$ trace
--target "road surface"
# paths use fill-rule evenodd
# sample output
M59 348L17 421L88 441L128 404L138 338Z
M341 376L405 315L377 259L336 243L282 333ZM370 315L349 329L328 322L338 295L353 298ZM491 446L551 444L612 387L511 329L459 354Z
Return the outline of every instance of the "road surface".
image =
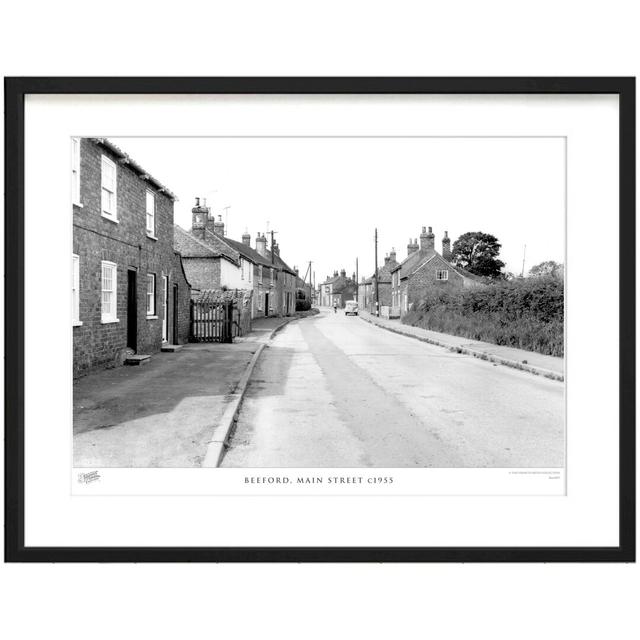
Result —
M353 316L323 310L319 315L289 323L264 351L254 371L239 415L237 427L221 466L228 467L563 467L564 454L564 383L463 355L382 329Z

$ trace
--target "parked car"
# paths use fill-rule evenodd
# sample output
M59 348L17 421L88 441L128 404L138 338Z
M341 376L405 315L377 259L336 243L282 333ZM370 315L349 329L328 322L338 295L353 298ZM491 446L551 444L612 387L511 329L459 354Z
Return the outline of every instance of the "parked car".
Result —
M357 301L353 300L350 300L345 303L345 315L351 315L349 314L358 315L358 305Z

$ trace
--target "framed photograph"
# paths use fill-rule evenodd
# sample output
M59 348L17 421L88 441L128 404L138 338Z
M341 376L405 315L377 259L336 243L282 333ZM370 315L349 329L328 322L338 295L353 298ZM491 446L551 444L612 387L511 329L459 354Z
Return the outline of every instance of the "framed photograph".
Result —
M61 78L5 78L6 254L5 336L6 494L5 560L9 561L264 562L634 562L635 547L635 78Z

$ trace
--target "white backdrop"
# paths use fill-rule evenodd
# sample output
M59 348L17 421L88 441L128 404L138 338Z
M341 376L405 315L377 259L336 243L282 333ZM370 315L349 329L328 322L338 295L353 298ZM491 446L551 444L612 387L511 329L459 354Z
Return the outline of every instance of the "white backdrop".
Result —
M640 69L635 5L628 2L536 2L535 7L504 1L438 3L437 7L421 2L326 2L314 9L296 2L197 3L138 5L116 0L92 14L89 5L73 2L50 3L22 2L4 10L1 46L4 73L10 75L516 75L636 75ZM205 634L238 637L438 637L537 638L542 637L629 637L638 624L636 611L640 573L637 566L491 566L475 565L441 566L54 566L2 566L2 625L10 637L94 638L183 637Z

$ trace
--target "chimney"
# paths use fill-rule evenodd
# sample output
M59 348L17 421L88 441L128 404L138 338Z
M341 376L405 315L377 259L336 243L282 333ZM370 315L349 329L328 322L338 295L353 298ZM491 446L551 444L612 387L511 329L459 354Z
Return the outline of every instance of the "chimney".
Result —
M395 248L392 248L392 249L389 255L389 260L393 263L397 262L396 261L396 255Z
M428 227L428 233L425 227L422 227L422 232L420 235L420 250L427 252L434 252L434 241L435 237L432 231L432 227Z
M242 236L242 243L250 247L251 241L251 237L247 230L245 231Z
M297 266L294 266L294 271L297 277L299 274L299 270Z
M346 270L344 269L343 268L340 272L340 276L344 278L346 277Z
M449 261L451 258L451 244L450 239L446 230L444 233L444 237L442 240L442 255L445 260Z
M214 233L218 235L223 237L224 235L224 223L221 218L221 215L218 215L218 220L214 220L213 229Z
M335 270L333 276L333 277L337 277L338 276L338 272L339 271Z
M206 226L208 211L205 206L201 206L199 197L195 197L195 205L192 209L192 231L198 230L202 230L203 236Z
M413 240L410 237L407 247L407 254L408 256L415 252L418 248L417 239Z
M258 233L256 240L256 250L262 257L266 257L266 240L265 236Z

